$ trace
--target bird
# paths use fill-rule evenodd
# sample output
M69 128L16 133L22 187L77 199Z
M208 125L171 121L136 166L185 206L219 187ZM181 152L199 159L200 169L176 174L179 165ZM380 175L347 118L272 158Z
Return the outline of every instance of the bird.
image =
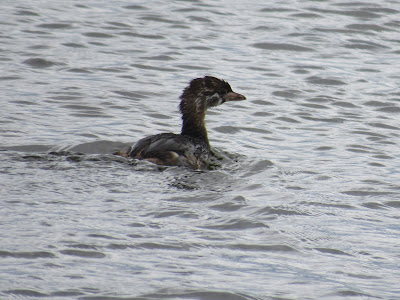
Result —
M206 76L202 78L196 78L190 81L189 85L184 89L180 99L179 107L182 117L182 126L180 134L168 133L162 133L142 138L125 153L119 153L126 157L152 162L158 165L173 166L185 166L194 170L208 169L210 163L211 149L205 124L205 117L207 109L218 106L226 102L246 100L246 97L238 93L234 92L228 82L211 76Z

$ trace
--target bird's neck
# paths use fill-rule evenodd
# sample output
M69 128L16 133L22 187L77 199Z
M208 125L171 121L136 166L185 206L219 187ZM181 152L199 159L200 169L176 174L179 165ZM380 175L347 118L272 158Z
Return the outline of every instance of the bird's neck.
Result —
M199 139L209 144L206 127L205 124L205 111L198 112L194 111L195 112L189 111L191 112L186 112L182 113L182 127L181 134L184 135Z

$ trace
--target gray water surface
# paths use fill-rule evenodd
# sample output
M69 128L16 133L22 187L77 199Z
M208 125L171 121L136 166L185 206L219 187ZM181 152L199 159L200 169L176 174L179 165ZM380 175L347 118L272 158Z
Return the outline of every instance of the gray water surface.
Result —
M0 116L0 299L44 298L63 299L400 299L400 157L399 153L400 119L400 1L197 1L72 1L3 1L0 16L1 109ZM148 134L180 131L179 96L190 79L210 75L226 79L235 91L246 96L248 100L238 103L227 103L208 112L207 123L209 138L217 157L212 170L196 171L175 167L163 167L111 155Z

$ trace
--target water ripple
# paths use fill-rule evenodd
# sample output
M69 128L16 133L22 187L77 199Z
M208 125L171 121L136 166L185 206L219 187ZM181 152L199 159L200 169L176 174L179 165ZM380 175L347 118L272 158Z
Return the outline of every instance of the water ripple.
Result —
M83 3L53 2L10 2L2 7L3 13L0 54L3 105L0 123L1 262L4 275L0 279L0 298L39 298L126 299L265 299L342 298L349 297L397 299L399 220L399 136L398 41L400 5L396 2L322 1L290 1L282 2L238 1L112 2L90 0ZM167 167L117 156L113 153L127 148L142 137L161 132L180 132L181 120L178 107L180 94L190 79L210 74L227 80L234 90L245 95L248 100L209 109L206 122L213 155L211 170L195 171L177 167Z

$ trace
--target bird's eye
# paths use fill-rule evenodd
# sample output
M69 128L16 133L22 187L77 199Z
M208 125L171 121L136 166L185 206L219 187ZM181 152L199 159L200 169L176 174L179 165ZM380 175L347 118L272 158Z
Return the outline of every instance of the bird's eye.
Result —
M210 96L216 93L212 90L207 91L203 92L203 95L208 96Z

